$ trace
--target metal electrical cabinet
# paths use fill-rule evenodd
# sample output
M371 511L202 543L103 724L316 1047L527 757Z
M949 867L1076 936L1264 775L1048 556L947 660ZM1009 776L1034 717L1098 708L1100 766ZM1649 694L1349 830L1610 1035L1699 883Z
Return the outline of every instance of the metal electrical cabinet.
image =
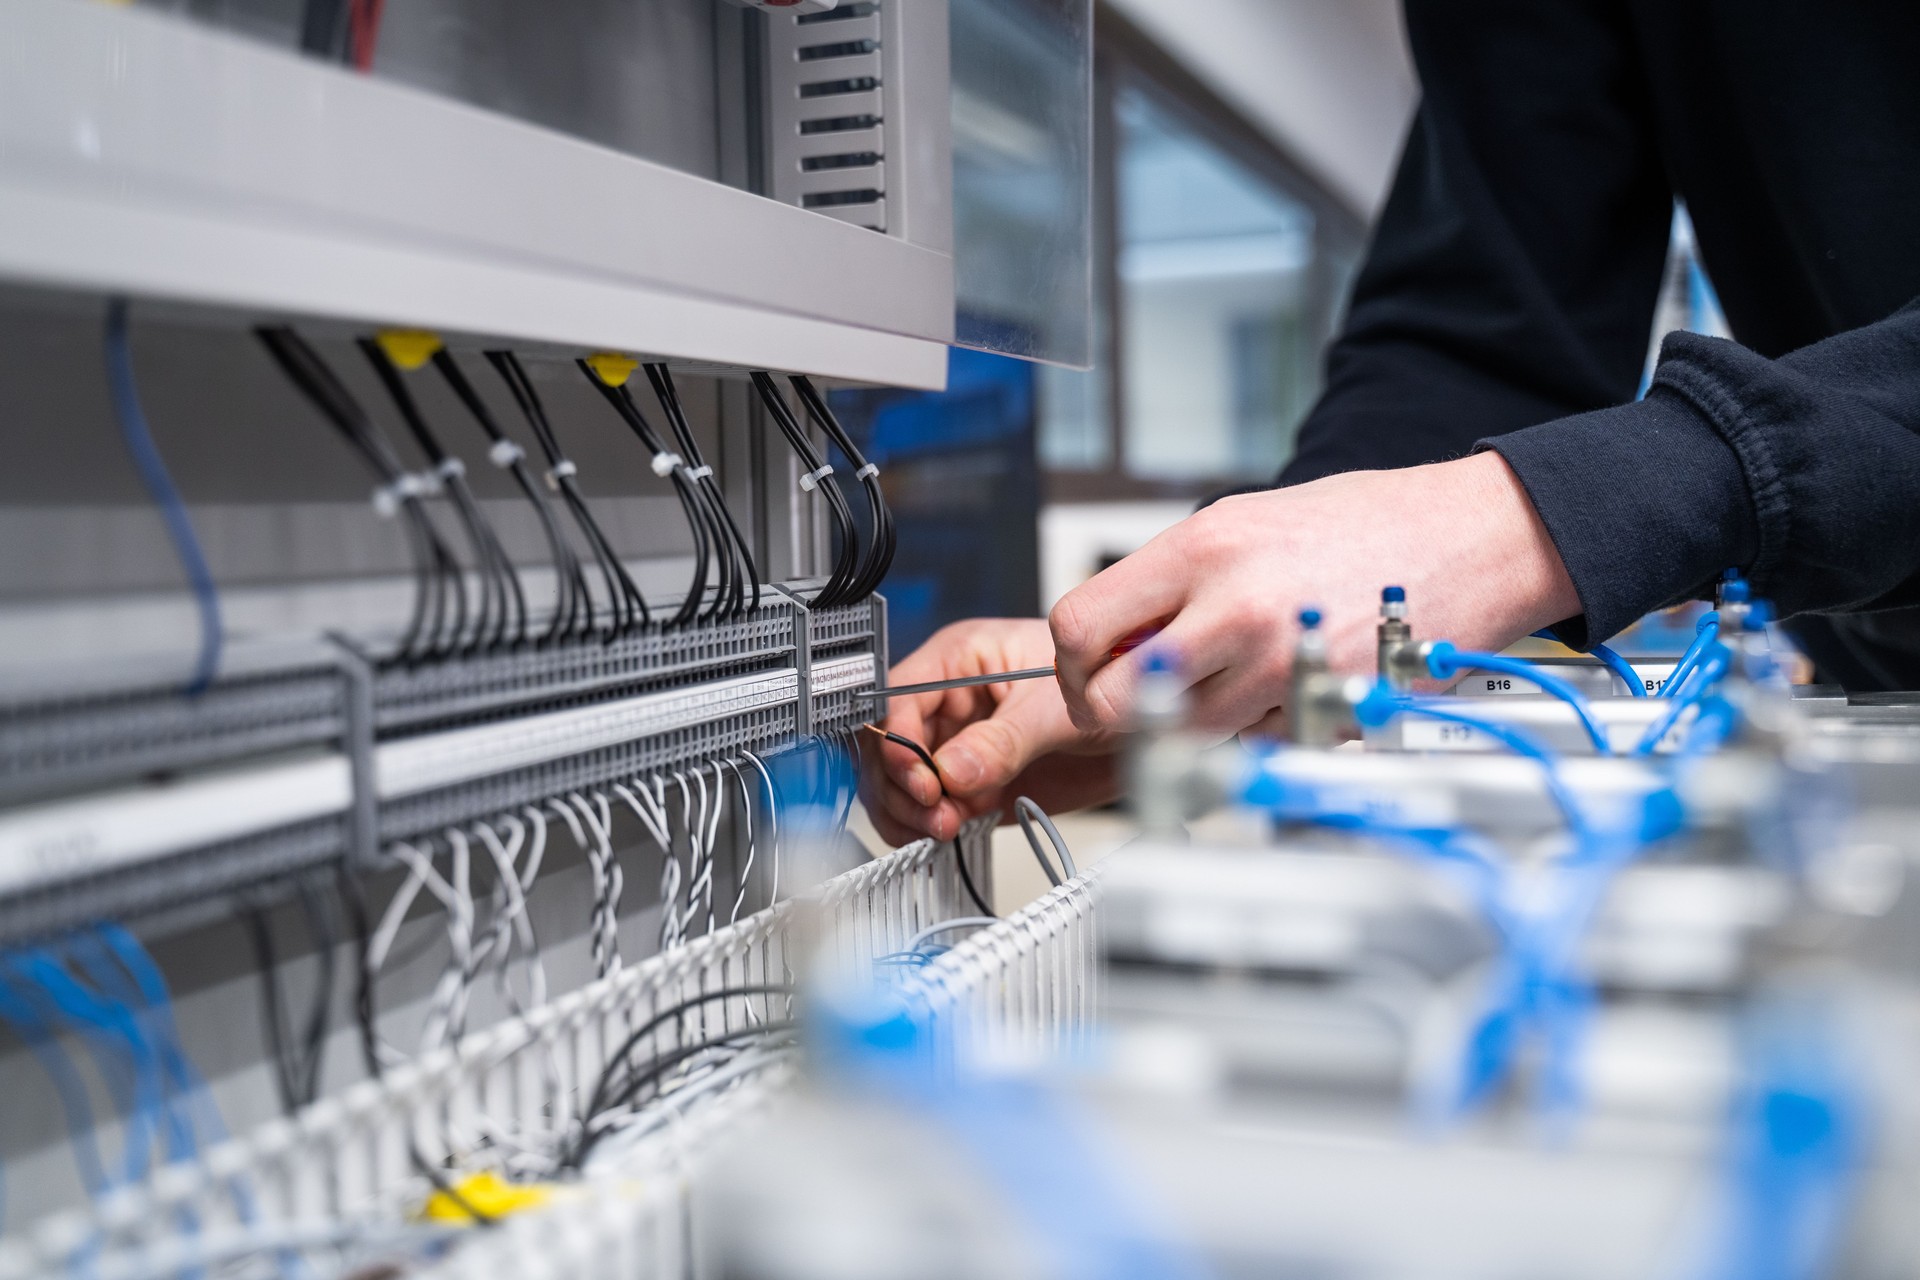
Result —
M418 88L321 62L212 25L147 10L64 0L22 0L0 14L0 276L20 282L351 323L428 327L462 338L621 349L684 360L797 371L899 386L939 387L954 322L943 0L852 4L832 22L753 14L706 2L714 26L765 28L764 88L742 48L719 48L705 68L633 64L631 74L666 74L681 92L746 99L720 112L725 150L764 154L773 199ZM539 7L560 26L596 16L569 4ZM393 5L393 21L424 21L411 5ZM876 193L873 202L843 202L847 191ZM758 98L767 109L758 123L745 108Z

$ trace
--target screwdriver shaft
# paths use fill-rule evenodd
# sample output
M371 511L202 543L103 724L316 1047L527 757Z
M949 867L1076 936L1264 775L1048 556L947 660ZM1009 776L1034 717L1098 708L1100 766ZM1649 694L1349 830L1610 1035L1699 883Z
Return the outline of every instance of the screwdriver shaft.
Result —
M869 696L878 699L891 697L943 691L950 689L994 684L1011 681L1034 679L1055 676L1055 669L1049 666L1007 672L982 674L873 690Z

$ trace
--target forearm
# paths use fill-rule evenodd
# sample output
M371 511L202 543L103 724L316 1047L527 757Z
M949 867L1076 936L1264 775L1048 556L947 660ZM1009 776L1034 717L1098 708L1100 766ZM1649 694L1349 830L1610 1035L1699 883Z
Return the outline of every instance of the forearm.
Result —
M1739 567L1785 612L1850 610L1903 599L1920 566L1920 306L1910 306L1886 320L1771 362L1731 343L1682 334L1669 337L1653 387L1642 402L1567 418L1481 443L1502 455L1525 485L1579 592L1582 612L1566 638L1577 643L1604 639L1648 611L1703 591L1725 567Z

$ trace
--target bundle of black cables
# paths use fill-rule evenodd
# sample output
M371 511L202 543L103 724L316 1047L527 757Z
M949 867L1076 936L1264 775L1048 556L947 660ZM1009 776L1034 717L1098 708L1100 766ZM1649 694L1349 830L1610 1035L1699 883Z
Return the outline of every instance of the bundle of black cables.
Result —
M296 880L295 887L315 954L317 980L305 1019L299 1029L293 1026L288 997L283 988L282 966L275 944L270 902L256 902L247 907L245 919L259 969L263 1005L262 1014L275 1073L275 1081L284 1114L291 1115L314 1101L320 1094L321 1075L337 973L338 941L333 915L324 896L305 880Z
M723 551L729 544L727 524L708 502L706 493L684 457L668 449L640 410L624 379L615 381L603 375L590 359L576 361L580 370L648 450L655 474L671 480L684 510L694 542L695 561L692 580L685 598L667 626L682 627L701 617L716 617L733 597L742 568L737 556ZM704 611L710 564L716 568L713 601Z
M505 382L537 440L548 462L547 481L560 495L594 557L608 599L609 625L606 639L611 641L650 621L647 603L589 510L576 484L577 466L564 455L533 384L515 356L510 351L490 351L486 357ZM592 628L594 607L583 572L576 577L577 596L586 612L585 627Z
M661 1012L630 1034L608 1059L582 1113L581 1128L570 1150L562 1157L562 1167L578 1170L607 1128L594 1122L613 1110L632 1106L647 1087L657 1090L668 1073L701 1054L747 1040L764 1039L795 1030L799 1024L790 1017L774 1019L769 1008L766 1018L747 1026L687 1043L683 1025L689 1014L712 1003L752 996L793 996L797 988L784 984L751 984L719 989L688 999ZM673 1023L675 1045L637 1062L636 1055L645 1042Z
M394 449L318 354L289 327L263 327L256 332L274 360L309 400L355 449L382 483L376 495L376 506L402 519L412 551L416 587L411 618L390 660L408 663L443 658L455 652L467 627L468 605L463 572L430 520L422 499L432 488L431 482L407 471Z
M793 375L789 379L811 418L843 453L854 468L855 477L863 484L868 500L873 536L849 598L856 601L867 598L877 589L890 568L897 547L897 532L881 486L878 467L865 457L809 379L803 375Z
M489 457L495 466L507 471L535 511L549 549L556 577L554 614L539 641L542 645L584 634L593 627L593 604L587 587L581 562L545 495L539 490L525 464L525 451L504 432L449 350L442 346L431 356L434 365L490 441Z
M472 550L481 581L480 603L465 651L496 650L505 645L520 645L526 641L528 621L524 590L517 571L467 483L463 460L448 453L432 430L405 385L400 371L378 340L364 337L357 344L383 385L405 425L429 463L436 481L447 495Z
M851 511L831 467L820 454L782 398L770 374L755 371L750 377L766 408L806 470L799 479L802 490L824 494L834 527L833 565L826 582L811 601L815 607L828 608L861 598L853 593L862 576L863 562Z
M691 468L689 474L696 478L709 507L724 524L726 555L734 562L732 594L721 616L737 617L748 608L758 608L761 598L759 572L747 542L698 446L687 420L667 365L658 362L646 364L645 370L681 450ZM751 588L751 603L746 599L749 583Z

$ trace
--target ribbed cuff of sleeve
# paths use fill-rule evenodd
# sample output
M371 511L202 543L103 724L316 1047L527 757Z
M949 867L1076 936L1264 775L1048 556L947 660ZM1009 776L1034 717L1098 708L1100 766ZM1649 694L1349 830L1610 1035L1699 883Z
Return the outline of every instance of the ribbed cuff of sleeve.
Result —
M1740 459L1714 426L1683 397L1657 384L1642 401L1549 422L1479 442L1474 450L1494 449L1516 473L1553 541L1578 593L1584 615L1558 624L1553 630L1567 644L1583 650L1618 633L1648 612L1699 594L1727 567L1748 564L1758 543L1757 523Z

